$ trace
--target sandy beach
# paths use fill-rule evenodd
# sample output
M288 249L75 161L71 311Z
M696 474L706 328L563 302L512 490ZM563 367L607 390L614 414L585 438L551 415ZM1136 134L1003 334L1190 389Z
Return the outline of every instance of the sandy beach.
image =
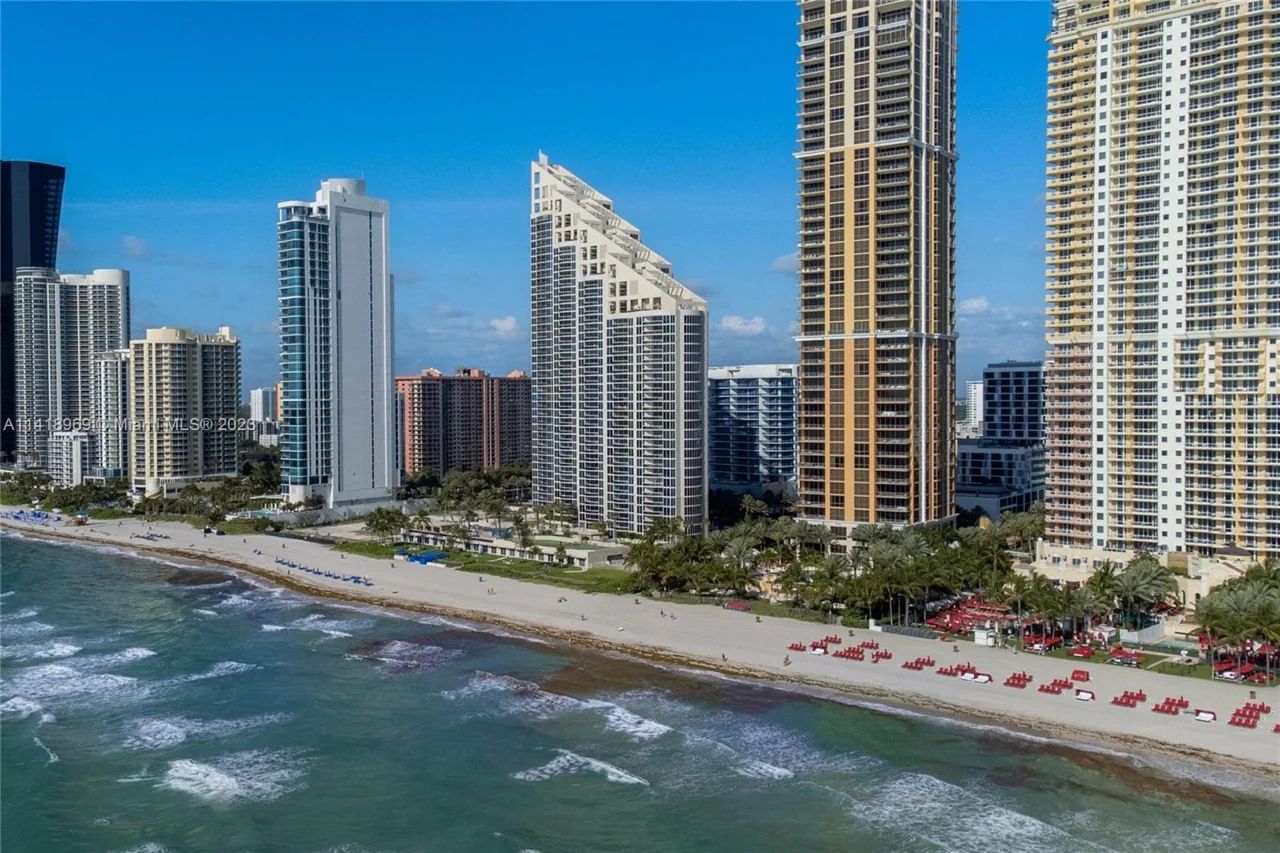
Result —
M1011 729L1135 754L1157 753L1280 778L1280 735L1271 730L1280 717L1275 711L1252 730L1226 725L1232 711L1249 699L1248 687L1105 665L1089 665L961 643L957 654L950 644L859 629L851 639L847 628L775 618L756 621L753 616L710 606L677 604L643 598L585 594L557 587L404 562L341 555L323 545L267 535L208 536L186 524L129 519L41 526L4 519L0 525L26 535L62 539L238 569L306 593L463 618L664 663L774 681L915 710L994 723ZM787 651L789 643L810 641L840 633L846 645L874 639L894 657L876 664ZM987 685L902 668L902 663L921 656L933 657L939 666L968 662L994 679ZM1096 702L1077 701L1069 690L1059 696L1038 692L1037 685L1070 676L1074 668L1087 668ZM1212 723L1151 712L1151 705L1168 696L1184 696L1191 707L1215 711L1219 719ZM285 568L275 562L279 558L339 573L366 575L375 585L361 586ZM1149 700L1135 708L1113 706L1110 698L1126 690L1144 690ZM1007 688L1002 681L1014 671L1027 671L1034 679L1026 689ZM1258 698L1280 709L1280 690L1261 689ZM153 541L137 537L150 531L170 537Z

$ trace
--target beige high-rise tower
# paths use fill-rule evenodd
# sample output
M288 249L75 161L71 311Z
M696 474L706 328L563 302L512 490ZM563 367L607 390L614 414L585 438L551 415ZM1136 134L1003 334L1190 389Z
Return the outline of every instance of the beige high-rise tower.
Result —
M1048 360L1046 371L1047 517L1045 557L1082 566L1145 551L1214 556L1226 545L1255 556L1280 553L1280 183L1280 5L1274 0L1093 0L1056 0L1049 56L1047 227Z
M131 415L129 436L133 490L144 496L173 496L187 486L208 479L237 475L238 408L240 397L240 346L229 327L220 327L216 334L194 333L188 329L165 327L147 329L144 338L130 341L129 403Z
M800 0L798 85L800 326L799 497L801 515L845 533L862 523L909 525L947 520L954 515L954 229L956 4L947 0Z

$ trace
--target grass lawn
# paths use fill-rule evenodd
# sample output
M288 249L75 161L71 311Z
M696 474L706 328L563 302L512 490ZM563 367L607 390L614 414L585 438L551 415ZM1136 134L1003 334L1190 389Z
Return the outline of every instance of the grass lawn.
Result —
M585 569L548 564L539 562L460 552L453 552L444 562L448 567L475 573L487 573L502 577L552 585L584 591L618 594L629 593L631 584L631 572L609 567L596 567Z
M1213 679L1210 664L1206 661L1200 662L1192 666L1180 664L1172 660L1161 662L1153 671L1176 676L1188 677L1214 681L1223 684L1233 684L1251 689L1267 687L1276 687L1279 682L1273 680L1271 684L1262 685L1240 681L1232 681L1225 679Z
M246 534L258 532L256 526L258 520L251 518L237 518L235 519L227 519L213 526L227 534Z

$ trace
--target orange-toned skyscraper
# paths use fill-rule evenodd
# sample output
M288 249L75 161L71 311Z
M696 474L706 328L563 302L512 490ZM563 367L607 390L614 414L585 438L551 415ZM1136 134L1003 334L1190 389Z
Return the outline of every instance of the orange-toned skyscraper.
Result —
M798 86L799 248L800 305L799 504L802 516L845 533L863 523L909 525L948 521L954 514L955 438L954 216L956 3L943 0L800 0Z

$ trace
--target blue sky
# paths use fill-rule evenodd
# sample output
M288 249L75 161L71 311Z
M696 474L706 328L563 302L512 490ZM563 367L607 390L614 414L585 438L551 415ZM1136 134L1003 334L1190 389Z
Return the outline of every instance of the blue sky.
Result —
M68 166L59 261L64 272L119 266L133 272L133 329L176 324L205 330L230 323L243 340L245 389L276 378L275 203L310 196L323 176L364 175L371 193L392 202L392 265L397 277L397 371L474 366L501 372L528 364L527 163L541 149L613 198L617 208L712 306L712 364L795 359L791 328L796 315L794 118L795 5L779 2L654 3L380 4L17 4L0 6L0 152L6 158L52 161ZM987 361L1042 356L1045 37L1049 3L966 1L960 13L958 223L959 378L975 377Z

